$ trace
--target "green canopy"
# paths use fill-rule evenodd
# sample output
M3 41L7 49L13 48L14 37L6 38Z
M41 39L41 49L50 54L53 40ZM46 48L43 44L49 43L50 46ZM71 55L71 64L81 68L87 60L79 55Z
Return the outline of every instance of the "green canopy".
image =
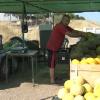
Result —
M52 12L57 13L72 12L88 12L92 11L92 12L96 11L100 11L100 0L0 0L0 13L22 13L23 11L23 3L25 4L26 8L26 12L29 13L43 13Z

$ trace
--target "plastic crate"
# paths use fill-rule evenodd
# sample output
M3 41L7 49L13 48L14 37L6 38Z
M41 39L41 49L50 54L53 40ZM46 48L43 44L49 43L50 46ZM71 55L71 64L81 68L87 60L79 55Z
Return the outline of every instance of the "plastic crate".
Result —
M70 61L70 59L69 48L65 49L60 49L57 53L57 62L60 63L69 63Z

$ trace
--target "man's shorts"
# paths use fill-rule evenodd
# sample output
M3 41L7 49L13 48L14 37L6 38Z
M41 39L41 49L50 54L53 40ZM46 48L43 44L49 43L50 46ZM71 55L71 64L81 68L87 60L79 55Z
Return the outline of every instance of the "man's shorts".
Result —
M56 54L57 52L56 51L48 50L48 66L51 68L55 68L56 64Z

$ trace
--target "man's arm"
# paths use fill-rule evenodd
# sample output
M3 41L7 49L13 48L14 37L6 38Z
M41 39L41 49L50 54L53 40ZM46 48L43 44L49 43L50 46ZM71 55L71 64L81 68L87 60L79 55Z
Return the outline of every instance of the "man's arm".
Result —
M76 30L72 30L71 32L67 32L66 35L68 35L70 37L82 37L87 35L89 33L85 32Z

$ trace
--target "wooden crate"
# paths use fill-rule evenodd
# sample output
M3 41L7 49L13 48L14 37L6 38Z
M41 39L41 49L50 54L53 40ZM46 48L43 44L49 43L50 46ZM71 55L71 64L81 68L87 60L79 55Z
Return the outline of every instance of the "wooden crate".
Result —
M96 79L100 78L100 64L96 65L92 64L83 64L79 65L81 64L76 65L70 64L70 79L73 79L79 75L81 76L89 83L93 86Z

